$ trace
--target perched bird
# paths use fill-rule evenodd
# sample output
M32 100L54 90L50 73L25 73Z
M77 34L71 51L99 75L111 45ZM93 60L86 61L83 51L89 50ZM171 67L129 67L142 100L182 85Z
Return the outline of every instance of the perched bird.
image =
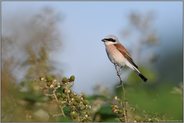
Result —
M117 37L113 35L109 35L107 36L103 39L101 40L104 42L106 49L106 50L108 57L112 63L120 67L121 68L125 66L129 67L130 68L134 71L135 71L138 76L145 82L147 81L147 78L141 74L141 73L138 68L138 67L134 62L130 55L126 49L119 41Z

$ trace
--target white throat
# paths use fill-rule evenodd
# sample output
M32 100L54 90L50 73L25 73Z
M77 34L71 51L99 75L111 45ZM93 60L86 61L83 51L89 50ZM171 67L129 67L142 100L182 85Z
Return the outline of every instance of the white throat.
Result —
M107 46L108 45L118 44L116 43L118 42L113 42L107 41L103 43Z

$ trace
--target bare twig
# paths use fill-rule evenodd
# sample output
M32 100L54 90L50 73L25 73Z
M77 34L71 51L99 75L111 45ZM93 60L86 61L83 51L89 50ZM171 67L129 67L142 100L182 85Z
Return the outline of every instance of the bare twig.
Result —
M118 70L118 65L117 64L113 64L115 65L115 70L116 68L117 75L120 81L120 85L117 87L121 86L122 87L123 99L122 97L124 109L123 111L125 111L123 113L125 121L125 123L128 122L127 111L127 109L126 102L127 104L126 99L126 95L125 97L126 93L125 95L125 90L122 79L121 78L120 74ZM121 68L120 67L120 69L121 69Z

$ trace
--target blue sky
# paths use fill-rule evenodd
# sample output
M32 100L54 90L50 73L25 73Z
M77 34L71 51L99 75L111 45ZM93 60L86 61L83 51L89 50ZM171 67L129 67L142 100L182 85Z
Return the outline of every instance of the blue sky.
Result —
M122 2L118 1L114 2L98 2L94 1L82 2L72 2L74 1L66 2L48 2L2 2L2 16L4 21L9 17L15 15L21 11L25 11L29 13L33 13L45 6L50 6L55 9L64 16L64 20L61 22L60 27L64 35L64 39L63 48L56 54L54 54L53 58L64 63L64 75L69 76L73 73L76 77L76 83L74 89L78 92L84 91L91 94L93 87L97 84L102 84L110 88L118 80L113 66L109 61L106 55L103 43L100 41L103 37L109 34L113 34L117 36L127 47L132 47L132 44L128 43L128 41L124 41L121 35L121 32L128 23L127 21L127 17L130 12L137 11L143 13L150 11L154 11L156 15L156 19L154 23L154 27L161 38L163 38L162 34L168 35L166 34L172 35L174 29L182 33L182 2ZM170 42L164 41L166 42L161 42L161 46L165 47L167 45L173 46L173 45L182 43Z

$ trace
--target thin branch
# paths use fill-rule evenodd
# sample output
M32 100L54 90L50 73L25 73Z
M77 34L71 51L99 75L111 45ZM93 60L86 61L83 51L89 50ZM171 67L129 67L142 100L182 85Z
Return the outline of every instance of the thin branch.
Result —
M128 122L127 112L126 101L126 95L125 97L126 93L125 95L125 90L122 79L121 78L120 74L118 70L118 65L116 64L114 64L117 74L118 77L120 81L120 85L118 85L122 87L123 99L122 97L124 109L123 111L125 111L123 113L125 121L125 123ZM120 69L121 69L121 68L120 67Z

